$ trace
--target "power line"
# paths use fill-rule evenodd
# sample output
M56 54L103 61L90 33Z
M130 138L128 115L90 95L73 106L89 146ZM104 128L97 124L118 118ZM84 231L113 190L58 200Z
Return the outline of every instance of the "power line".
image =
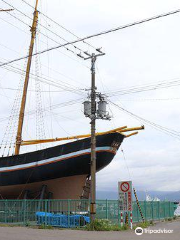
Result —
M180 12L180 9L173 11L163 14L158 15L150 18L148 18L138 21L125 25L115 28L105 31L103 31L99 33L87 36L83 38L70 42L47 49L43 50L33 54L31 55L33 56L41 54L63 47L77 43L89 39L103 35L114 32L127 28L132 27L136 25L140 25L140 24L154 20L168 16L175 14ZM1 64L0 67L6 65L25 59L29 57L29 55L16 59L12 60L8 62Z
M129 88L125 89L118 90L113 92L106 92L105 94L110 97L116 96L119 95L124 95L128 94L137 93L141 92L154 90L163 88L167 88L176 86L180 85L180 78L176 78L173 80L169 81L167 80L152 84L150 84L139 86L133 86Z
M143 101L141 102L148 101L167 101L180 100L180 98L176 97L178 98L172 98L174 97L170 98L156 98L152 99L150 98L145 99L147 98L143 99L144 98L140 99L121 99L121 101L134 101L132 102L137 101Z

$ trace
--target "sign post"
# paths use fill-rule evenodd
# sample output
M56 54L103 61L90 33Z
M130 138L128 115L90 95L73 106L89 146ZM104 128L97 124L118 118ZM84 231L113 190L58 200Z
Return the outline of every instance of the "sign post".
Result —
M129 215L131 219L130 222L131 230L132 228L132 181L120 181L122 182L118 182L118 186L119 200L119 206L120 212L122 212L124 216L128 216Z

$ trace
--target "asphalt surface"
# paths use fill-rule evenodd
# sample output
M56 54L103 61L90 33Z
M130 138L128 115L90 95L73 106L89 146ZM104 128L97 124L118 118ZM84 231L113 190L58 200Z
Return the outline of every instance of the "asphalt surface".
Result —
M162 230L166 229L167 230L173 230L173 233L144 233L140 236L135 234L134 230L123 231L119 232L92 232L76 230L57 230L59 229L52 230L42 229L44 230L39 229L35 229L23 227L0 227L0 240L82 240L91 240L95 239L100 240L126 240L141 239L147 240L151 239L160 240L180 240L180 221L174 221L171 222L158 223L154 226L149 227L148 230L157 230L161 229Z

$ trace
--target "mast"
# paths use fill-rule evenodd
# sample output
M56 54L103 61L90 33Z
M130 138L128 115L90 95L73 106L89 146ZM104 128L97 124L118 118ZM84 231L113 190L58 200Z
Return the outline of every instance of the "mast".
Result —
M36 3L35 8L33 21L31 29L31 40L29 50L29 54L27 66L26 71L25 81L24 83L23 94L21 102L21 106L19 116L18 126L16 139L15 154L16 155L18 155L20 151L20 149L22 138L22 133L24 118L25 107L26 105L27 92L29 80L30 71L34 44L36 36L36 31L38 19L38 13L37 9L38 3L39 0L36 0Z

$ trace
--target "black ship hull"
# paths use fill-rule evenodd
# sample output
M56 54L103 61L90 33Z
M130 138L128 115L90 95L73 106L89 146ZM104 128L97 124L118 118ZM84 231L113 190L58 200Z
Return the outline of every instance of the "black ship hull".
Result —
M79 140L69 143L49 148L42 150L19 155L7 157L0 158L0 194L6 199L6 188L11 189L12 186L12 193L13 191L13 186L17 193L19 186L21 186L21 190L19 188L19 192L22 191L22 187L28 185L34 185L48 181L50 181L53 185L53 180L77 176L83 176L87 177L90 173L90 157L91 153L90 144L90 137L85 139ZM96 166L97 171L101 170L111 162L124 138L123 134L115 133L101 135L96 137L96 153L97 157Z

